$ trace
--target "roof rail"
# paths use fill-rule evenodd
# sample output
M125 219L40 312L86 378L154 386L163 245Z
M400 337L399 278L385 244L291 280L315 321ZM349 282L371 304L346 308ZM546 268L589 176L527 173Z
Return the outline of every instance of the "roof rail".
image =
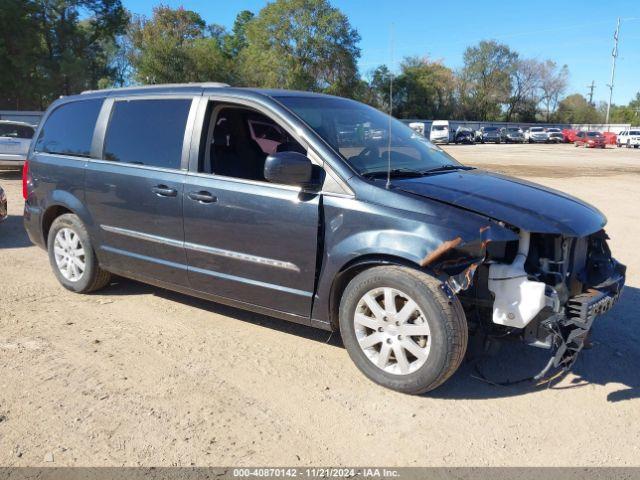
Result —
M162 84L140 85L136 86L122 87L103 89L82 91L81 94L87 94L101 92L126 91L131 90L160 88L183 87L188 87L192 86L206 88L219 88L230 87L230 84L219 82L199 82L195 83L182 83Z

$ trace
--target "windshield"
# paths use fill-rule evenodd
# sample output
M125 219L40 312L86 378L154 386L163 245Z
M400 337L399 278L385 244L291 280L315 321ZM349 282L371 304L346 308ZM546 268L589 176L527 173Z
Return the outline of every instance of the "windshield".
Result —
M518 128L508 128L507 130L510 132L516 132L514 133L520 132L520 129Z
M391 170L417 173L445 166L461 166L455 159L401 122L395 119L389 120L389 116L367 105L351 100L335 97L303 97L284 96L275 98L295 113L334 149L338 152L351 167L361 175L387 173L389 159ZM354 132L350 135L341 135L344 131ZM391 126L391 133L389 142L389 126Z
M640 130L636 131L629 131L629 135L640 135Z
M601 136L601 133L599 132L588 132L587 135L591 137L597 137Z
M553 133L557 133L561 132L561 130L556 128L550 128L546 131Z
M435 131L443 131L448 129L448 127L443 125L434 125L433 127L432 125L432 130Z
M498 127L485 127L484 130L484 132L493 132L498 130Z
M530 129L531 132L543 132L544 130L543 128L539 127L535 127Z

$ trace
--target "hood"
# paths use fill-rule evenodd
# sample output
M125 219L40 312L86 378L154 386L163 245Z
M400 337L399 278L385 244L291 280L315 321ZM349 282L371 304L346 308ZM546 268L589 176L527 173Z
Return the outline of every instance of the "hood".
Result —
M480 170L462 170L409 179L397 179L392 182L393 187L404 192L428 198L472 211L531 232L557 234L580 237L588 235L602 229L606 223L606 219L602 213L588 204L566 194L532 183L498 174Z

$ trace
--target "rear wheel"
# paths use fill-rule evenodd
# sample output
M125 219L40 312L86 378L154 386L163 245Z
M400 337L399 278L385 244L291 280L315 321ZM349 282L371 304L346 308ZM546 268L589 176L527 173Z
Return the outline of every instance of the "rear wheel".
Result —
M57 279L65 288L78 293L87 293L104 287L110 281L110 273L103 270L99 266L85 226L75 214L64 214L54 220L49 231L47 244L50 262Z
M391 389L410 394L419 394L432 390L442 384L456 371L465 354L468 340L468 329L464 313L457 298L449 299L440 286L440 282L422 272L404 267L384 266L369 269L355 277L346 288L340 304L340 329L344 344L351 358L359 369L374 382Z

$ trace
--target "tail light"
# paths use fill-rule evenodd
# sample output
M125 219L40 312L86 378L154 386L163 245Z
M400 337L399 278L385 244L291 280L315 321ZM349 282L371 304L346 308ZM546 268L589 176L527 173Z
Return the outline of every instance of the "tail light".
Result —
M22 189L23 197L26 201L27 200L29 192L29 188L31 181L31 179L29 173L29 162L25 161L23 166L22 175Z

